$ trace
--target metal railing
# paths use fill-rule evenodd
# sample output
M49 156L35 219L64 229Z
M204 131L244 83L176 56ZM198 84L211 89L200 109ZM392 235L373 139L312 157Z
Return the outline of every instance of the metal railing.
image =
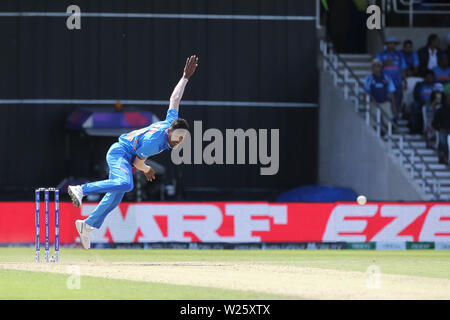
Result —
M366 123L369 127L374 123L377 136L384 143L382 136L382 131L387 139L387 144L389 152L393 152L393 148L398 148L400 154L399 156L401 165L406 168L406 164L410 164L410 172L412 180L419 179L423 193L426 194L432 193L435 200L439 200L441 195L439 179L422 156L412 144L410 144L410 153L405 150L405 140L402 134L400 134L398 143L393 136L393 129L398 129L399 127L393 120L379 105L376 101L371 101L376 109L375 113L370 110L370 94L365 94L366 100L361 103L360 98L364 85L358 77L348 65L334 51L331 44L322 39L320 42L320 50L322 54L324 63L324 70L329 70L337 87L339 78L343 84L344 98L352 100L355 104L355 112L360 111L360 105L364 104L364 115ZM430 183L426 173L429 172L434 182ZM420 165L421 170L416 167L415 159L421 162ZM343 75L339 70L340 64L343 68ZM383 122L387 122L387 129L382 124ZM375 116L375 120L370 118ZM350 96L353 92L353 97ZM350 83L354 84L352 87Z
M409 26L412 27L413 25L413 18L415 14L445 14L450 15L450 10L444 10L450 7L450 3L422 3L422 0L398 0L402 5L408 9L400 9L397 0L387 0L392 3L393 11L398 14L407 14L409 17ZM419 4L425 7L442 7L442 10L420 10L414 9L414 4Z
M414 15L443 15L441 14L450 15L450 3L422 3L422 0L370 0L367 5L376 4L380 7L381 11L381 25L383 30L386 26L386 15L392 13L409 16L409 26L412 27L414 23ZM320 29L324 26L324 22L321 21L321 16L325 11L321 4L321 0L316 0L315 8L315 12L316 28ZM413 7L419 4L424 7L438 7L442 9L436 10L431 9L427 10L420 10Z

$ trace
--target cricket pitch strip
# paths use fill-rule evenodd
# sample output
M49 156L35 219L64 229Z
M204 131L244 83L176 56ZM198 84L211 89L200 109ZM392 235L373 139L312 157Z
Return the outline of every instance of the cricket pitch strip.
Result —
M302 267L263 263L233 262L111 262L97 261L97 262L63 263L52 264L44 263L6 262L0 263L0 269L7 269L65 274L69 275L74 266L77 266L81 276L89 276L113 279L121 279L144 282L152 282L181 285L187 285L277 294L306 299L450 299L450 279L388 274L372 274L361 272Z

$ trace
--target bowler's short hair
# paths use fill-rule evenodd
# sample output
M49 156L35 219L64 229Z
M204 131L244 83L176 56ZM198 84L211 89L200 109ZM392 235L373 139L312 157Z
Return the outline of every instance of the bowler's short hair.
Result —
M175 120L171 123L170 129L174 130L178 129L182 129L189 130L189 126L188 122L185 119L179 118Z

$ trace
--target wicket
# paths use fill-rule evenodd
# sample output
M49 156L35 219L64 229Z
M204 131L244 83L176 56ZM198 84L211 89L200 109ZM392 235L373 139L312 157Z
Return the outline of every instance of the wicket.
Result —
M44 191L45 211L45 261L49 263L49 192L54 192L55 214L55 257L54 261L58 263L59 257L59 190L56 188L39 188L35 190L35 203L36 207L35 212L36 234L35 246L36 252L35 258L36 262L40 262L40 192Z

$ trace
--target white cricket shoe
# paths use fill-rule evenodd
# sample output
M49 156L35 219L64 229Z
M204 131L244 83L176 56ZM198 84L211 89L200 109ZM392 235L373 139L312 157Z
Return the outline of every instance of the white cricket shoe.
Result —
M75 225L79 235L81 243L84 249L86 249L86 250L90 248L90 241L89 237L91 232L94 228L86 224L84 220L75 220Z
M80 207L82 203L83 193L82 187L78 185L74 186L69 186L68 189L68 193L73 203L76 207Z

